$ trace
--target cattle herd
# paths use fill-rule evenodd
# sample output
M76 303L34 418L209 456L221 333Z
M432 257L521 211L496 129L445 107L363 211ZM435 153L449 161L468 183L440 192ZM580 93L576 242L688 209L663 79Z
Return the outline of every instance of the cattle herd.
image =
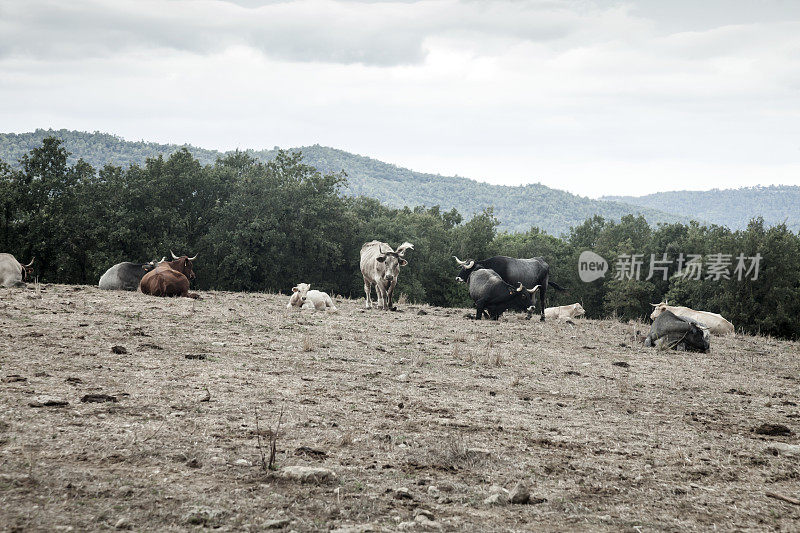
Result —
M567 290L549 279L549 265L541 258L521 259L497 256L482 260L463 260L453 257L461 269L455 280L468 285L469 294L476 306L475 320L486 317L497 321L506 310L524 311L530 319L535 309L535 299L538 295L540 320L578 318L586 313L580 303L546 309L546 296L548 286L560 291ZM139 290L144 294L155 296L200 298L198 294L189 292L191 279L195 279L192 262L198 257L178 256L171 251L172 259L141 263L123 262L110 267L99 280L99 288L109 290ZM644 341L644 345L675 349L706 352L710 346L710 334L723 335L734 334L734 325L718 314L670 305L666 302L653 305L651 330ZM361 247L360 268L364 282L366 309L373 308L372 289L376 294L375 307L384 310L394 310L393 299L401 267L407 265L406 252L414 249L413 244L405 241L394 250L388 243L372 240ZM300 282L293 289L286 309L310 309L332 312L338 311L331 297L325 292L310 289L310 284ZM0 287L24 287L33 274L34 259L23 265L12 254L0 253Z

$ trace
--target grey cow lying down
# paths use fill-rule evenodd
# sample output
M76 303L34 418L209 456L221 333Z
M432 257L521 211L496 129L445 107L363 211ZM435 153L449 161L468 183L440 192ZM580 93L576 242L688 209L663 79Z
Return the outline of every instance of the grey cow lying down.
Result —
M710 336L708 327L693 319L676 315L669 311L664 311L654 320L649 333L644 342L644 346L652 346L669 348L681 351L691 351L708 352L710 345Z
M313 309L332 312L336 312L338 310L334 304L330 296L324 292L316 290L310 290L310 284L304 283L300 283L292 289L293 293L291 296L287 305L287 309L295 308L298 309Z

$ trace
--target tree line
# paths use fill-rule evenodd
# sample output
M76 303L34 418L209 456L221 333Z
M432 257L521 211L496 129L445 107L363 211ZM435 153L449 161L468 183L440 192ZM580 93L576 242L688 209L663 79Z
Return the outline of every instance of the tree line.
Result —
M366 196L380 200L385 205L401 208L406 205L438 205L445 210L455 208L464 216L480 213L485 206L492 205L500 223L499 229L516 232L525 231L534 225L556 236L568 232L569 228L596 214L616 220L629 213L642 213L651 223L666 222L688 222L689 218L660 211L658 206L638 206L612 201L593 200L538 184L519 186L493 185L455 176L444 176L417 172L367 157L320 145L302 147L303 161L323 173L337 172L343 169L347 172L347 182L342 185L339 193L344 196ZM177 145L138 141L128 141L116 136L98 132L90 133L67 130L50 130L38 129L32 133L0 133L0 158L14 163L31 149L40 145L45 138L52 136L60 138L71 154L67 161L72 165L80 158L99 169L109 163L125 167L131 164L145 166L149 158L166 157L183 147ZM212 164L225 153L186 145L186 149L203 165ZM280 148L245 151L259 161L266 162L276 157ZM538 209L529 209L534 202Z
M542 256L551 266L551 279L569 288L568 293L548 292L548 306L581 302L591 318L614 316L624 319L641 319L650 314L650 304L666 298L673 303L722 314L744 331L794 338L800 333L800 238L783 224L767 227L761 219L752 220L746 230L732 231L724 227L674 223L651 227L643 217L625 216L617 223L594 215L559 239L535 228L519 233L498 232L499 222L490 208L466 220L456 210L442 211L438 206L395 209L367 197L344 197L338 193L348 180L342 173L323 174L303 162L301 153L281 151L266 164L238 151L203 166L186 148L127 168L108 164L98 171L81 159L71 165L61 141L50 136L13 166L0 160L0 251L13 253L21 261L36 256L36 274L43 282L95 284L107 268L120 261L149 261L174 253L198 255L196 288L241 291L287 291L298 282L310 282L314 288L349 297L363 297L363 282L358 268L361 244L375 238L395 245L407 240L415 245L399 278L398 290L411 301L441 306L471 306L466 288L454 281L458 268L453 257L479 259L497 255L520 257ZM581 281L578 268L581 253L589 249L606 260L608 269L604 276L589 282ZM700 256L699 280L680 271L682 260ZM757 275L735 271L738 256L747 258L749 268L758 255ZM722 256L730 267L724 275L708 275L715 256ZM662 268L653 274L649 270L651 255Z

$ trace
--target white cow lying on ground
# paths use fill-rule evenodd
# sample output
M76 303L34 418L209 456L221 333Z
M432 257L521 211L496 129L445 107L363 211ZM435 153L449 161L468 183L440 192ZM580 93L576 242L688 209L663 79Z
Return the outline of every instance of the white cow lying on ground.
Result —
M310 284L304 283L300 283L292 289L293 293L290 298L287 308L306 309L313 309L334 312L337 310L330 296L324 292L316 290L310 290Z
M719 314L703 311L696 311L690 308L681 306L671 306L666 302L662 302L658 304L650 304L655 308L649 318L655 320L663 311L669 311L676 315L694 320L706 326L711 334L722 335L735 334L735 329L732 323L727 320Z
M556 307L550 307L545 309L545 317L548 319L558 319L577 318L585 314L585 310L580 303L574 303L574 304Z

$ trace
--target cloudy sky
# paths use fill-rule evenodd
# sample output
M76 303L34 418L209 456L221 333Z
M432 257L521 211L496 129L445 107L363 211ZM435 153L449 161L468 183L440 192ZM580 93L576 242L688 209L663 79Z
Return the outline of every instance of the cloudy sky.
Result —
M190 144L217 149L290 147L320 143L414 169L505 184L540 183L583 195L642 194L663 190L725 188L761 184L800 184L800 2L793 0L432 0L409 1L301 0L0 0L0 132L21 132L47 127L109 132L128 139Z

